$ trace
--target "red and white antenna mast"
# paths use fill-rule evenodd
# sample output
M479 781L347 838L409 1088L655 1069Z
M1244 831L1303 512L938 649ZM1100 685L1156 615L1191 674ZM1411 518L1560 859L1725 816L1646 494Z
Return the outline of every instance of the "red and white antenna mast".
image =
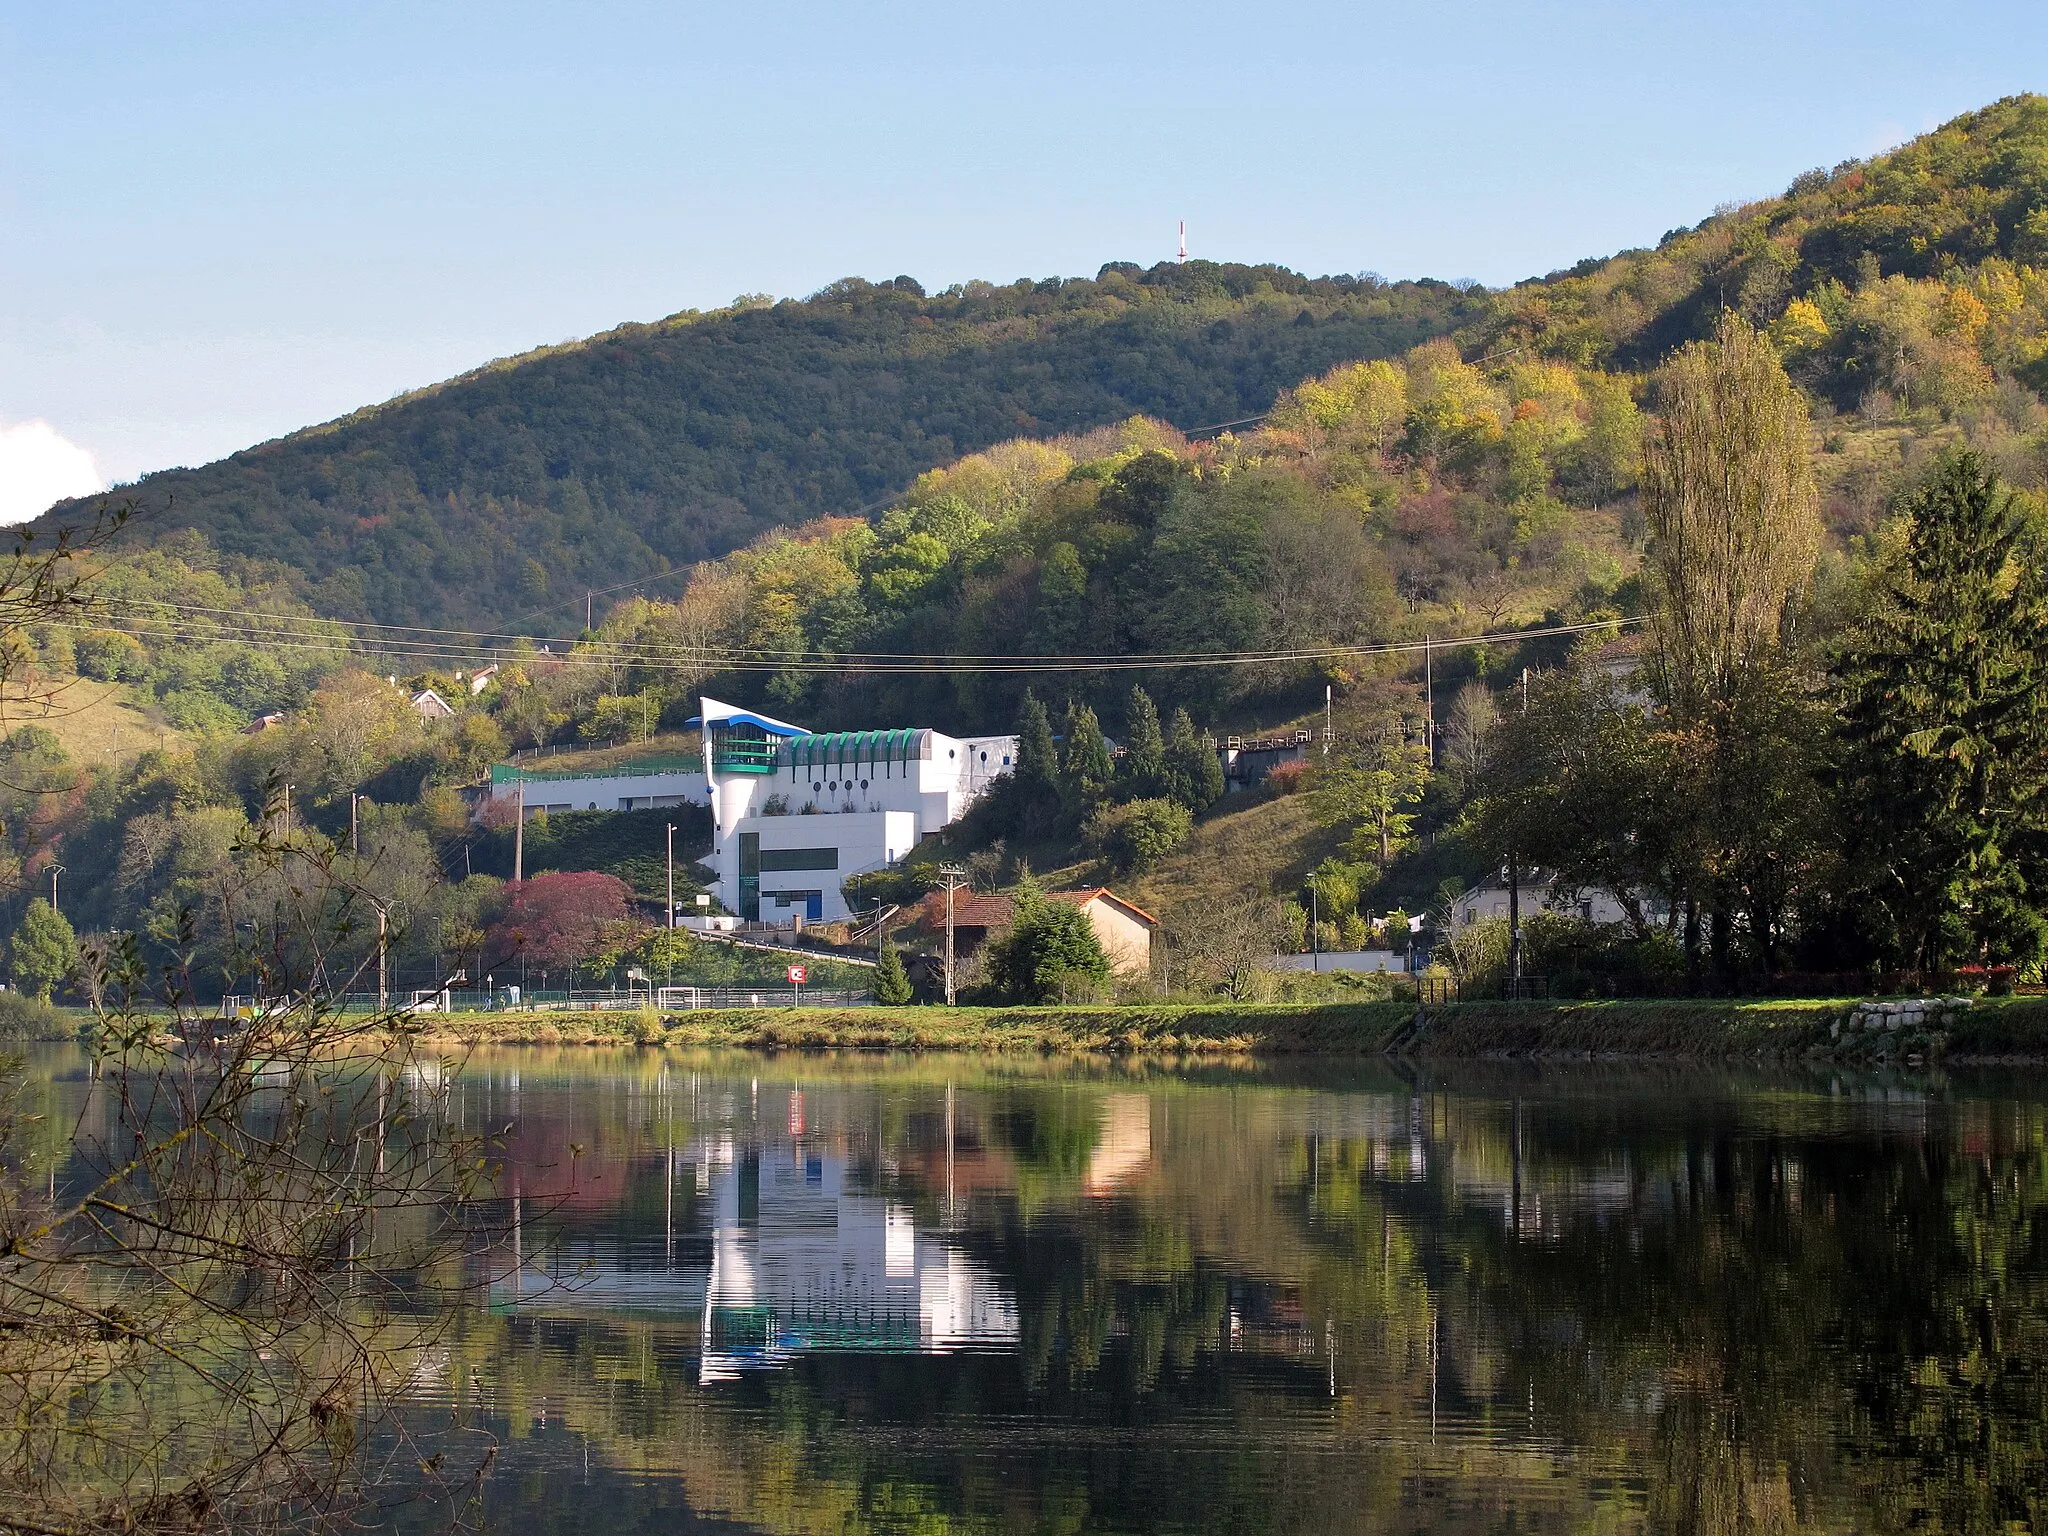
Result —
M1178 261L1185 262L1188 258L1188 252L1186 242L1186 233L1185 220L1180 220L1179 225Z

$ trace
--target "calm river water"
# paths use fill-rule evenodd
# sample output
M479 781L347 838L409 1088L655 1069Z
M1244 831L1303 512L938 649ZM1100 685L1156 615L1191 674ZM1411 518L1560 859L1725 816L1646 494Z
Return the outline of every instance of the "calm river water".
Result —
M2048 1528L2048 1077L2010 1073L1930 1077L1575 1066L1320 1064L1186 1069L975 1059L781 1058L526 1050L477 1058L455 1095L467 1125L506 1125L519 1200L519 1264L454 1324L421 1412L501 1443L484 1497L493 1528L549 1535L713 1528L783 1533L944 1532L2010 1531Z

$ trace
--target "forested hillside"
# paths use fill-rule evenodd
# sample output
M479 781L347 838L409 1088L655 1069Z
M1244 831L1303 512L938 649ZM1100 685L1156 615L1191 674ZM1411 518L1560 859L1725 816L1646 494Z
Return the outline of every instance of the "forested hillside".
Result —
M899 492L920 472L1009 437L1087 430L1141 412L1190 428L1263 412L1277 390L1343 359L1391 355L1479 316L1485 302L1436 281L1387 285L1370 278L1305 279L1284 269L1192 262L1149 270L1112 262L1093 280L969 284L929 297L907 276L880 285L848 278L803 301L744 300L715 313L688 312L495 364L453 381L200 467L150 475L135 490L143 539L168 526L199 529L223 555L279 560L303 573L311 602L328 616L501 629L522 620L557 633L589 589L723 554L771 527L859 509Z
M359 556L433 538L497 574L441 594L429 551L394 593L436 591L408 619L474 601L551 602L560 584L536 559L523 589L461 495L346 521L315 581L187 530L98 573L99 610L19 637L37 676L109 683L187 734L133 763L79 758L43 730L9 737L0 867L14 909L63 863L67 906L96 927L142 929L193 899L252 825L345 835L355 807L410 912L409 950L482 932L497 897L458 789L512 748L635 742L684 727L703 689L820 727L925 724L958 731L1019 728L1042 747L961 844L1068 868L1227 892L1290 889L1313 865L1328 921L1433 905L1515 848L1590 884L1661 892L1667 929L1632 936L1621 966L1671 964L1668 924L1685 908L1687 967L1737 970L2028 955L2048 863L2042 820L1985 867L2024 874L1981 910L2019 915L1995 936L1940 937L1909 926L1955 901L1919 897L1878 935L1857 926L1888 901L1869 857L1925 830L1911 806L1854 846L1838 828L1920 769L1860 742L1908 715L1883 696L1901 640L1878 621L1920 583L2009 616L2010 680L2038 720L2048 612L2034 597L2048 521L2048 270L2036 242L2048 208L2048 101L2003 102L1877 161L1804 177L1789 197L1722 213L1650 252L1491 296L1195 267L925 300L905 289L841 285L836 297L654 328L514 366L194 476L233 476L271 453L302 466L339 441L380 474L400 474L389 427L446 413L443 463L459 467L493 421L455 409L464 398L532 403L528 383L564 374L549 411L646 385L622 360L715 342L737 359L727 380L767 389L759 358L851 357L835 409L872 424L907 405L854 397L884 374L882 336L929 335L919 366L1019 392L1117 399L1110 385L1030 369L1134 335L1150 338L1203 406L1174 424L1141 413L1081 432L1015 433L926 470L897 443L889 472L908 482L867 514L724 525L739 547L685 569L662 595L614 601L573 649L366 631L322 617ZM1613 691L1622 656L1570 667L1570 638L1470 640L1477 634L1672 612L1677 520L1701 486L1768 482L1785 516L1759 546L1791 552L1754 620L1739 688L1703 706L1662 678L1658 712ZM1300 809L1244 795L1219 804L1202 738L1320 716L1330 689L1336 741L1302 776ZM1390 353L1295 374L1258 396L1251 381L1341 331ZM1531 732L1509 761L1566 764L1502 811L1494 745ZM698 448L700 464L763 486L785 460ZM594 454L639 442L625 406L575 440ZM1969 558L1912 547L1931 527L1979 520ZM1663 849L1657 869L1616 872L1603 831L1632 816L1621 851ZM1618 752L1611 782L1565 793L1589 743ZM1934 638L1968 657L1992 630L1974 619ZM456 714L423 721L405 691L432 686ZM1189 360L1204 346L1244 371L1205 382ZM1657 351L1706 324L1703 293L1727 293L1704 343ZM1953 759L2038 765L2038 743ZM1110 368L1117 389L1150 379L1139 357ZM1189 436L1180 425L1256 415L1233 430ZM1710 825L1693 823L1702 784L1722 796ZM1852 748L1866 754L1864 788L1844 792ZM240 738L234 729L276 711L284 725ZM1945 659L1928 676L1968 680L1974 669ZM721 422L752 413L735 382ZM1431 655L1371 653L1428 637Z

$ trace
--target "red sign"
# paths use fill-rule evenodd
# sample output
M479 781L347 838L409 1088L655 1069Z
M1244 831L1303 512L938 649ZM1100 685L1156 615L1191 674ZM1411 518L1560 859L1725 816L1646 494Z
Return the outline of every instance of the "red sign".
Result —
M792 964L787 969L787 980L794 986L801 986L806 983L808 974L806 966L801 964Z

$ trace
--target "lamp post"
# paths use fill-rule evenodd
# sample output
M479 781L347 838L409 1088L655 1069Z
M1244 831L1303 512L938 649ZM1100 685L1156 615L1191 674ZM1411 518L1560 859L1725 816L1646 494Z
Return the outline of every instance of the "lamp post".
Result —
M50 866L51 888L51 905L53 914L61 916L58 897L59 884L58 879L59 873L66 868L60 864L54 863Z
M1319 973L1320 967L1319 928L1319 887L1312 876L1307 883L1307 890L1311 897L1311 915L1309 933L1311 939L1312 971Z

